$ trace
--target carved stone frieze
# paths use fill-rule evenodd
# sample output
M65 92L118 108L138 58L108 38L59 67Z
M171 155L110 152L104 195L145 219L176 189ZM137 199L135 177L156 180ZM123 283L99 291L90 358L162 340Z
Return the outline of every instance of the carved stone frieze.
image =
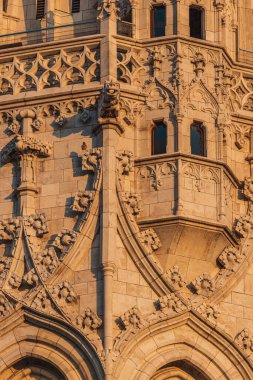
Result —
M63 281L61 284L57 285L54 286L52 292L53 296L55 296L58 300L66 302L67 304L71 304L76 302L77 300L77 295L75 291L71 285L68 281Z
M175 289L177 290L186 285L186 282L185 282L178 266L176 265L175 265L166 272L166 275L169 281L171 281Z
M215 290L215 283L214 281L208 273L204 273L192 281L191 285L193 289L197 294L202 295L207 297L211 295Z
M18 238L20 230L20 220L17 218L12 218L14 219L0 220L0 242L3 241L3 242L8 241L12 241Z
M43 235L48 233L48 228L47 219L45 215L46 214L34 214L24 218L24 222L26 226L31 227L34 231L37 237L42 237Z
M235 340L236 344L248 354L252 354L253 352L253 338L249 330L245 328L236 336Z
M60 234L58 234L52 244L52 245L56 248L63 254L65 254L71 247L75 242L78 235L78 233L74 231L66 229L63 229Z
M127 49L118 49L117 54L117 77L118 81L125 83L131 84L135 86L139 86L143 84L141 74L146 71L143 65L148 59L148 53L142 49L132 48Z
M125 175L129 175L129 173L133 171L133 153L129 151L120 151L119 153L118 151L116 156L118 160L118 168L117 168L119 176Z
M159 303L160 309L163 313L167 314L171 311L178 313L185 311L187 308L175 293L171 293L167 295L159 298Z
M92 191L79 191L75 196L74 201L72 207L73 210L79 212L86 212L89 207L91 204L94 198L94 192Z
M155 190L159 190L159 189L162 185L163 184L162 179L171 175L173 175L177 172L176 163L172 162L164 162L164 163L148 165L143 166L139 168L138 174L140 177L145 179L147 178L151 180L151 185Z
M100 161L102 157L102 152L101 148L95 148L85 151L82 157L82 169L86 171L89 171L95 173L99 166Z

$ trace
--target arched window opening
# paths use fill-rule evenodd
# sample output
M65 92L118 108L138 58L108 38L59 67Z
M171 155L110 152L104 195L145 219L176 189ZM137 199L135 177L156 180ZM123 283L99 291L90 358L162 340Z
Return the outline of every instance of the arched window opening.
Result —
M152 155L165 154L167 151L167 128L166 124L162 121L157 121L152 129Z
M119 19L117 22L117 34L129 37L132 37L133 32L132 31L132 26L133 22L132 17L132 8L131 4L129 0L118 0L118 4L119 14L118 12Z
M189 17L190 37L192 37L200 39L204 39L205 37L205 13L203 8L193 5L195 6L190 6L189 11Z
M151 37L156 37L165 36L166 32L166 6L164 5L156 5L152 7L151 12Z
M206 130L202 122L194 121L192 125L191 126L190 133L191 153L192 154L202 156L206 156Z
M72 0L71 9L71 13L76 13L80 12L80 0Z
M3 12L5 12L6 14L8 7L8 0L3 0Z
M45 14L45 0L37 0L36 17L36 19L40 19L44 18Z

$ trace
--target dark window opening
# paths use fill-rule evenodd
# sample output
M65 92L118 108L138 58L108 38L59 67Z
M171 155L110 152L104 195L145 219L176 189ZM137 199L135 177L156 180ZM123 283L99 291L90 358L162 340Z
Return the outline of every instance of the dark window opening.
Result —
M199 122L195 121L191 126L190 133L191 153L192 154L202 156L206 156L206 130L202 122Z
M8 0L3 0L3 12L5 12L6 14L8 7Z
M166 28L166 8L163 4L162 6L154 6L151 11L151 37L156 37L165 36Z
M45 0L37 0L36 18L36 19L40 19L44 18L45 14Z
M160 122L155 122L155 125L152 130L152 155L163 154L167 152L167 128L166 124L162 121L158 121Z
M71 14L72 13L76 13L80 12L80 0L72 0Z
M200 39L204 39L204 9L200 7L192 6L189 9L189 15L190 33L190 37L192 37Z

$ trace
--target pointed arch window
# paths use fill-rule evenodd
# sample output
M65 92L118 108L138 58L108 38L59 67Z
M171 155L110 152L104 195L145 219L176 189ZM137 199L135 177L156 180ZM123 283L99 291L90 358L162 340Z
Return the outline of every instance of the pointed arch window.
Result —
M71 9L71 13L76 13L80 12L80 0L72 0Z
M37 0L36 17L36 19L40 19L44 18L45 14L45 0Z
M193 5L189 7L189 21L190 33L190 37L192 37L200 39L204 39L205 37L205 13L203 8L199 6Z
M151 23L150 21L151 29L151 37L156 37L165 36L166 32L166 6L162 4L160 5L154 5L151 10Z
M3 0L3 12L5 12L6 13L8 9L8 0Z
M160 121L156 121L154 122L154 126L152 129L152 139L151 137L152 143L152 147L151 151L152 155L165 154L167 151L167 126L162 120Z
M192 154L200 156L205 156L207 155L206 148L206 129L203 124L203 123L198 121L194 121L191 126L190 129L190 134L191 154Z

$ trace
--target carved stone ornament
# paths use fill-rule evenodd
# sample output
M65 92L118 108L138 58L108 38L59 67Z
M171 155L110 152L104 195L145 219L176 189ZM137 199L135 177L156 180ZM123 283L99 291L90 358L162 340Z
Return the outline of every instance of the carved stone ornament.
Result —
M7 316L11 313L12 309L11 305L8 300L7 300L3 294L0 294L0 318L6 317Z
M252 237L252 233L253 221L251 215L245 215L247 216L240 217L237 221L235 228L236 233L241 237L244 238L248 238Z
M34 269L30 270L23 278L23 282L28 285L33 287L38 285L39 279Z
M55 286L54 287L52 293L55 296L60 300L64 301L69 304L70 304L77 301L77 295L75 291L69 283L68 281L65 281L60 284Z
M166 272L167 277L172 283L176 290L177 290L182 287L186 285L186 284L181 273L180 272L179 267L176 265L175 265Z
M222 266L224 268L231 271L235 271L240 263L244 260L245 256L242 251L238 248L232 247L226 247L223 251L218 258L218 261Z
M186 310L186 307L176 294L172 293L171 293L167 295L159 298L159 305L162 312L166 314L170 311L173 311L177 313L181 312Z
M99 148L94 148L92 149L84 152L84 153L82 157L82 170L93 172L95 173L98 168L99 162L101 160L102 156L102 150Z
M62 253L66 253L74 243L75 242L78 235L78 233L74 231L66 229L63 229L60 234L58 234L52 244L55 247Z
M0 241L11 241L17 238L19 234L20 228L20 220L16 218L12 219L2 220L0 222Z
M154 48L150 49L149 48L150 56L150 62L152 66L153 70L153 74L156 78L159 74L161 70L161 66L164 58L165 58L165 54L163 54L162 49L160 46L155 46Z
M194 71L196 75L196 78L199 79L201 78L204 72L206 64L206 61L202 53L198 52L196 52L191 61L194 65Z
M33 154L39 157L49 157L52 152L52 144L42 141L36 138L18 135L11 140L1 151L1 159L3 163L8 162L12 157L16 157L23 154Z
M246 177L244 181L244 195L251 201L253 201L253 177Z
M51 247L42 252L38 253L35 259L35 263L39 266L39 268L42 273L45 272L51 274L52 274L57 267L58 267L59 263L56 253L53 247Z
M97 18L102 20L108 17L115 19L118 17L118 9L116 4L117 2L117 0L99 0L97 11L98 9L98 14Z
M55 123L60 127L63 127L67 122L67 118L62 114L58 115L55 119Z
M242 349L248 354L252 354L253 352L253 338L248 329L245 328L236 336L235 341L241 349Z
M171 175L175 174L177 170L176 164L173 162L165 162L160 164L148 165L142 166L139 170L138 175L139 173L140 177L145 179L147 178L151 180L151 185L155 190L159 190L159 189L162 185L162 178L164 177L168 177Z
M0 259L0 284L1 286L6 277L10 269L11 265L11 260L8 258L4 257Z
M86 308L83 314L78 316L76 321L78 326L80 326L82 329L90 331L97 331L97 330L102 324L102 320L98 317L96 313L94 312L88 307L89 308Z
M37 237L41 237L45 234L48 233L48 227L47 220L45 214L34 214L26 218L25 219L25 224L33 228L35 232Z
M16 274L14 272L9 279L9 281L8 282L11 287L15 289L16 288L18 288L21 284L22 279Z
M79 191L75 196L74 201L72 207L73 210L79 212L86 212L89 207L91 204L94 198L94 192L90 191Z
M215 285L214 281L210 276L208 273L204 273L192 282L192 286L194 290L196 293L207 297L212 294L215 290Z
M120 151L122 152L117 152L117 154L116 156L118 160L118 172L120 176L123 175L129 175L129 173L133 171L133 153L129 151Z
M10 134L12 134L17 135L19 132L21 128L20 122L16 120L14 120L9 124L7 129Z
M99 102L98 111L99 119L117 119L119 114L120 106L120 86L119 82L110 81L106 81L103 88Z
M155 231L151 228L149 228L139 233L139 239L142 244L144 247L147 253L147 254L151 254L155 251L159 249L161 247L161 243L159 238Z
M197 312L199 313L205 318L209 320L213 323L216 323L216 321L220 313L217 306L208 304L207 303L203 303L197 308Z
M48 312L52 305L51 301L48 295L45 290L46 289L42 289L35 297L32 302L31 305L32 308L39 311L44 311Z
M144 325L145 327L145 321L140 311L137 306L135 306L123 314L120 318L123 324L125 329L131 329L136 330L141 329Z
M123 193L122 196L123 201L124 201L127 206L129 210L132 215L137 216L140 214L141 210L141 199L139 194L133 193Z
M32 128L37 131L41 131L40 130L43 124L43 122L41 118L38 118L36 117L31 124Z

